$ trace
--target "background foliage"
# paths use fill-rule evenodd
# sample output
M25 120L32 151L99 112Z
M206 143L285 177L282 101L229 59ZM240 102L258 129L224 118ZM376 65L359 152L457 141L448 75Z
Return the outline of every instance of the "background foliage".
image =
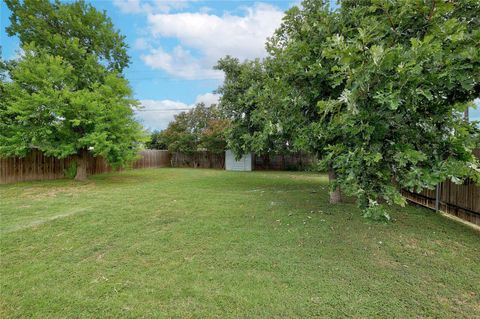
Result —
M205 103L199 103L191 110L187 112L183 112L175 116L173 121L169 123L168 127L164 130L160 132L156 131L151 134L150 141L145 145L149 148L160 149L167 149L173 152L191 153L200 150L206 150L215 153L223 153L226 148L226 131L230 123L216 105L205 106Z

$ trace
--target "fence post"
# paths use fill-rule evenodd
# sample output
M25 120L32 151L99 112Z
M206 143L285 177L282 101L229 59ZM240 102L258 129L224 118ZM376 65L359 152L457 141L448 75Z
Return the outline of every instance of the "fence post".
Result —
M440 193L441 183L438 183L436 186L435 204L435 211L437 212L439 211L440 197Z

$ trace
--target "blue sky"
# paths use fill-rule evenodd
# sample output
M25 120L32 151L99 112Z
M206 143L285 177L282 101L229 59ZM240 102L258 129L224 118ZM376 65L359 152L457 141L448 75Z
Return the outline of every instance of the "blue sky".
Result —
M200 101L208 103L215 102L218 98L211 93L222 83L223 74L212 69L216 61L227 54L233 55L243 59L248 59L265 56L264 44L267 36L271 36L280 23L284 11L293 5L293 0L258 1L242 0L192 0L174 1L158 0L154 1L134 0L90 0L89 2L100 10L105 10L116 26L126 37L132 62L130 67L125 73L137 97L146 108L137 116L147 128L154 129L164 128L177 112L171 109L183 110ZM0 42L3 48L2 56L7 59L15 57L18 51L18 39L7 37L5 31L10 13L1 0Z
M177 112L191 107L197 102L215 103L218 97L211 93L221 84L223 75L211 68L218 59L228 54L244 59L260 58L265 56L264 44L267 37L271 36L280 23L284 11L295 4L296 0L266 0L262 1L240 0L104 0L86 0L99 9L105 10L121 33L126 36L132 63L125 73L135 93L135 97L141 101L144 106L144 111L138 113L138 119L149 129L163 129ZM10 13L2 0L0 6L0 41L3 58L10 59L18 55L18 39L7 37L5 31ZM480 111L471 111L473 117L480 119Z

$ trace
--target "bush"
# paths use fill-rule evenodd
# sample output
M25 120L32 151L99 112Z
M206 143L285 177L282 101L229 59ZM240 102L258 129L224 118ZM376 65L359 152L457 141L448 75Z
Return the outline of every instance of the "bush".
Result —
M66 177L69 179L74 179L76 175L77 171L77 163L78 162L74 161L70 163L69 166L65 169L64 170L65 177Z

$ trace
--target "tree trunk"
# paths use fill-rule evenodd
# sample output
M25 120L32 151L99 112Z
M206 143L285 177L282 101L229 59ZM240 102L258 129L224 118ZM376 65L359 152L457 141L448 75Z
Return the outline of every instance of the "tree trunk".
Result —
M77 170L75 178L75 180L80 181L85 181L87 178L87 150L83 149L81 150L80 150L78 155L77 158Z
M330 192L330 203L334 204L339 203L342 201L342 196L341 191L339 186L337 186L333 192ZM328 172L329 182L331 183L336 180L336 175L334 169L332 168L330 168Z
M469 121L469 109L468 106L464 112L464 121L467 122Z

